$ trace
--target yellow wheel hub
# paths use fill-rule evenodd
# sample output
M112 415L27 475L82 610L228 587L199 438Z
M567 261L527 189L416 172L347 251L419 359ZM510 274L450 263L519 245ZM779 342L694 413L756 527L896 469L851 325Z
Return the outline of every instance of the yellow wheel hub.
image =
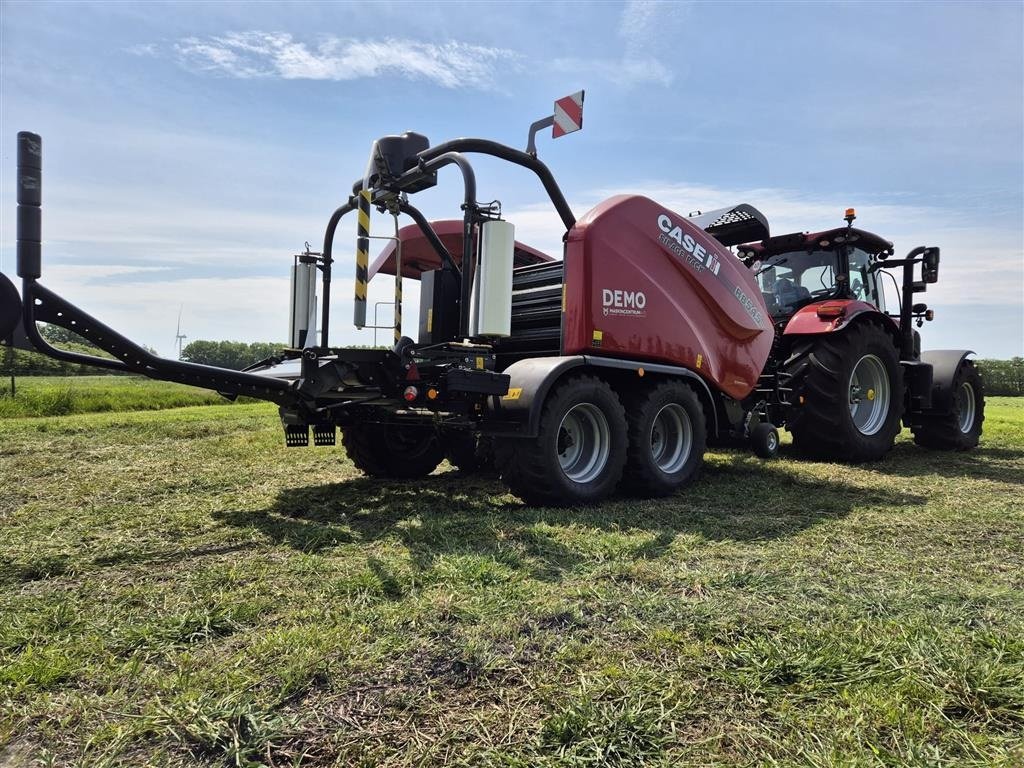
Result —
M867 399L872 402L875 398L875 390L870 388L867 392Z

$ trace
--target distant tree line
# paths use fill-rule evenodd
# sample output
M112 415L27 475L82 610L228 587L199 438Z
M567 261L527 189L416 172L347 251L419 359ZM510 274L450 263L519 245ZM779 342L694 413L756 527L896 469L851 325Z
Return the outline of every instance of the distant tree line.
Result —
M185 346L181 353L181 359L185 361L237 370L240 370L254 363L278 354L287 345L270 342L257 342L249 343L233 341L219 341L197 340Z
M977 365L982 375L986 395L1003 396L1024 396L1024 357L1015 357L1009 360L978 360Z
M110 374L115 372L109 370L60 361L35 352L3 348L0 352L0 362L4 374L20 376L35 375L64 376ZM96 347L76 333L55 325L40 323L38 326L41 337L53 346L67 351L105 358L113 357Z
M244 343L246 342L196 340L182 348L181 359L187 361L238 370L278 353L284 348L284 344L269 342ZM0 372L5 375L26 376L40 375L61 376L118 374L112 370L60 361L36 352L0 348ZM58 349L105 358L113 357L77 334L59 326L40 323L38 327L43 338ZM156 354L156 350L145 346L148 352Z

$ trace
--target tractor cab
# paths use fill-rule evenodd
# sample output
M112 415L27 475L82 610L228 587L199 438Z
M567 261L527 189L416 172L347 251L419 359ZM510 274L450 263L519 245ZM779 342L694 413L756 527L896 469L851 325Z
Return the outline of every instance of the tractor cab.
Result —
M847 299L865 301L885 313L884 293L880 280L880 272L872 266L879 259L892 254L892 243L868 232L848 226L818 233L795 233L769 238L757 243L740 246L738 255L753 270L769 313L776 322L787 319L805 306L826 300ZM848 221L852 222L852 212L848 212Z

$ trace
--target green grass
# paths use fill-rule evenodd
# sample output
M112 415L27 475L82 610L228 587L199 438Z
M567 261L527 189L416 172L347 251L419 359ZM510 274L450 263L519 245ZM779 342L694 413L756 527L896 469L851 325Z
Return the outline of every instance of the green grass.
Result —
M446 467L415 485L373 482L358 476L339 448L284 449L274 408L254 405L0 421L0 765L306 765L651 766L818 765L1022 765L1024 753L1024 399L993 398L981 449L967 454L928 453L902 438L887 462L851 467L782 459L766 463L740 452L712 451L702 480L673 499L647 502L620 498L597 508L562 510L526 507L490 479L463 477Z
M227 401L216 393L179 384L152 380L143 377L98 375L94 376L45 376L17 377L16 382L16 396L11 398L9 378L0 379L0 419L21 417L60 416L83 413L158 410L198 405L225 405Z

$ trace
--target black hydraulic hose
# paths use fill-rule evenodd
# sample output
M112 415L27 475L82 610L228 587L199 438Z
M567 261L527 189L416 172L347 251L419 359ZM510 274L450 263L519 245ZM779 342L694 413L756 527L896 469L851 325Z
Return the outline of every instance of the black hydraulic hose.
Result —
M460 271L452 256L428 221L419 210L407 202L399 201L399 210L412 218L444 264L459 275Z
M330 218L325 232L324 243L322 250L322 290L323 294L321 328L321 346L326 349L328 345L330 302L331 267L333 261L332 254L334 237L338 225L343 216L355 209L355 202L351 198L347 203L336 209Z
M459 152L487 154L530 169L538 176L542 183L567 230L571 229L577 221L551 172L543 162L527 153L490 140L471 138L460 138L449 141L428 149L419 154L420 159L429 162L433 159L451 152Z

